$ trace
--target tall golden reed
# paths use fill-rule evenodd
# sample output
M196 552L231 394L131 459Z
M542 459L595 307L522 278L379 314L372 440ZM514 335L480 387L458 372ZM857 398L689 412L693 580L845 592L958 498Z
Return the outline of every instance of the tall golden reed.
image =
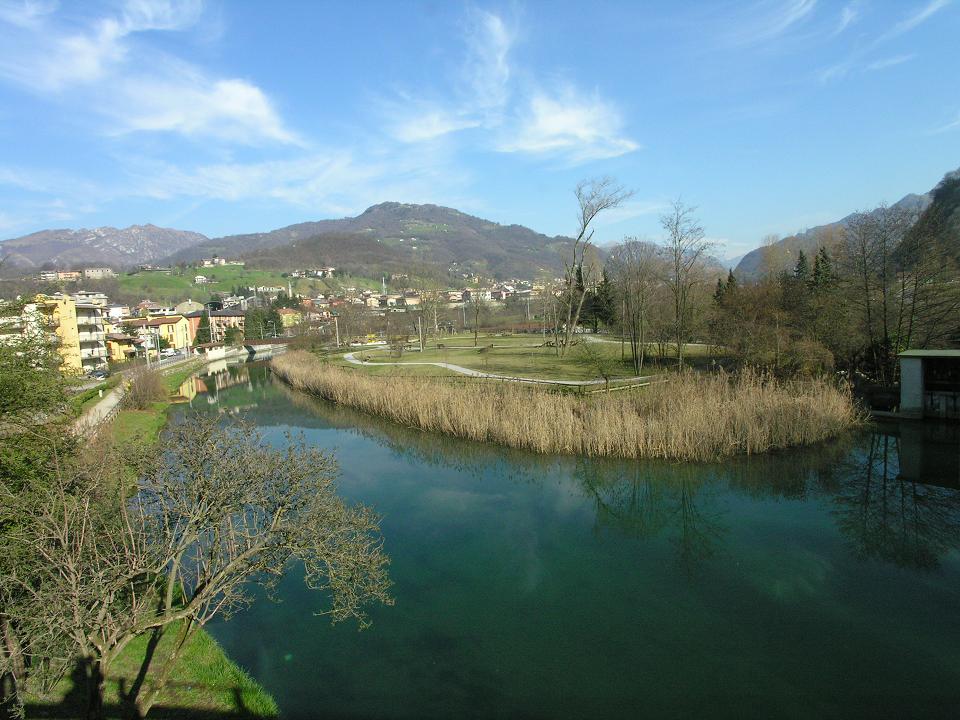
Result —
M288 353L272 360L273 373L293 387L325 399L418 429L519 448L539 453L706 461L739 454L751 454L824 441L864 421L850 394L822 380L799 383L781 383L749 370L733 378L712 374L687 373L671 377L670 382L622 392L572 395L511 383L477 381L452 383L411 376L378 377L325 364L310 354L301 351Z

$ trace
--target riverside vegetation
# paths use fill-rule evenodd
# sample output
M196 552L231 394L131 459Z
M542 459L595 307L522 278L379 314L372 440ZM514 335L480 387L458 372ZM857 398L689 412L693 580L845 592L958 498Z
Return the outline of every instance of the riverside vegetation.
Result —
M864 422L850 392L823 379L787 383L748 369L733 376L680 372L667 382L624 392L575 395L507 383L483 381L451 384L420 377L391 377L388 381L330 365L305 352L297 351L273 359L273 372L291 386L330 401L415 428L542 453L702 461L822 442Z
M93 718L146 716L153 707L177 717L207 717L223 711L264 717L277 714L274 701L224 655L203 629L210 620L245 605L252 585L272 586L292 558L300 560L307 586L321 591L317 611L336 621L354 619L366 625L366 605L391 602L377 515L361 505L347 505L337 494L335 457L293 441L280 451L244 426L193 416L179 419L158 439L156 431L164 424L168 390L187 369L162 379L154 370L135 372L127 400L113 428L83 440L72 432L73 421L56 346L46 335L36 332L0 346L0 602L0 715L50 715Z

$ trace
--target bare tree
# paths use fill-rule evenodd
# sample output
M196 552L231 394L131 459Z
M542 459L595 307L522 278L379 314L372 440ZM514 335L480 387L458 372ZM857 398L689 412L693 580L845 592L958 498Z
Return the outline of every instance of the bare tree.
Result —
M249 602L251 584L273 588L293 558L304 562L306 584L330 597L331 605L323 611L337 621L352 618L366 624L365 606L372 602L391 602L377 517L364 506L349 507L335 494L336 463L330 455L292 440L284 450L273 449L249 426L222 427L215 418L196 417L174 426L160 450L144 470L131 500L126 467L112 454L102 452L99 464L58 472L54 483L29 495L2 488L2 520L18 517L10 544L19 559L0 580L0 597L12 600L5 613L20 629L31 667L62 673L78 661L86 670L89 702L87 718L103 717L104 687L122 650L135 638L148 634L154 648L165 648L163 657L145 657L141 684L131 689L128 701L140 718L147 713L166 684L189 638L216 614L227 614ZM159 639L169 633L174 639L160 646Z
M667 233L665 248L669 262L667 284L673 297L674 313L674 335L679 366L683 364L683 348L691 324L692 292L695 286L703 280L699 271L707 253L713 244L705 239L705 233L695 216L696 208L685 205L682 201L678 200L673 203L671 212L660 216L661 225Z
M629 336L634 372L639 375L643 369L650 308L658 282L658 277L662 275L663 263L657 247L650 243L628 238L620 245L614 249L608 262L611 277L620 297L620 309L625 334Z
M478 347L478 336L481 316L485 316L489 309L489 303L483 298L479 292L471 293L471 311L473 319L474 346Z
M578 205L577 232L570 250L570 254L565 263L559 319L562 325L557 336L557 354L562 357L569 347L574 336L588 288L595 282L595 266L588 262L594 231L593 224L597 217L605 211L619 206L633 195L627 190L608 177L579 182L575 190Z
M897 261L897 248L916 219L916 213L913 209L882 206L874 211L857 213L848 222L844 230L846 270L852 282L851 298L855 308L859 308L861 324L872 372L881 383L887 385L893 382L896 371L895 356L913 330L910 323L911 285L909 275ZM923 260L922 244L905 249L918 249L917 260ZM923 263L914 266L923 275Z

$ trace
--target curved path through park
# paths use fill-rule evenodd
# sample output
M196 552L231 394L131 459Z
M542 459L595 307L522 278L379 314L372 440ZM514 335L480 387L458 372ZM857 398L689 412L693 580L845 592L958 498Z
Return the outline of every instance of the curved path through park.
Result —
M497 379L524 383L581 386L603 385L606 381L602 379L585 380L563 379L540 379L483 372L451 363L418 361L406 362L370 362L356 358L354 352L348 352L343 357L347 362L358 365L380 366L389 365L395 366L420 365L428 365L444 368L463 375L479 378ZM621 383L626 382L647 382L655 380L657 376L636 376L632 377L611 379L611 382Z

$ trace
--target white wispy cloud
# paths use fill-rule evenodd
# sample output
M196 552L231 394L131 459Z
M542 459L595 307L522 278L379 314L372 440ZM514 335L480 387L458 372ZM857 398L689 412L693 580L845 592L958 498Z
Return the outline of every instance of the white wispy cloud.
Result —
M472 101L480 110L501 107L507 99L512 71L509 59L509 54L514 42L514 34L501 17L493 13L479 10L473 10L468 13L468 17L471 21L466 35L468 54L463 71L470 83Z
M903 64L912 60L917 56L911 53L912 54L906 54L894 56L877 60L867 64L865 69L868 71L877 71Z
M521 111L517 124L509 128L508 137L499 144L498 150L502 152L516 152L532 154L556 154L564 156L574 164L601 159L613 158L639 149L641 145L624 135L622 119L617 109L596 94L583 96L570 85L553 94L537 91L530 98L528 106Z
M605 212L596 221L596 227L607 227L638 218L651 215L659 215L670 209L670 202L663 200L630 200Z
M137 35L149 31L180 32L194 27L204 10L200 0L128 0L117 13L94 19L79 27L67 24L49 9L0 13L0 20L10 25L9 41L0 45L0 78L22 86L27 91L63 102L80 101L109 119L108 132L165 131L235 142L297 142L297 136L286 127L267 95L254 84L244 79L211 76L195 66L139 42ZM29 18L29 22L17 22L17 18Z
M956 130L960 130L960 112L958 112L954 120L932 131L932 134L937 134L951 131Z
M912 13L896 24L881 36L881 40L889 39L906 33L914 29L929 19L934 15L949 5L953 0L931 0L927 4Z
M392 137L407 143L424 143L468 129L484 130L496 151L558 157L571 164L616 157L639 149L640 145L625 135L620 112L614 103L600 97L599 92L584 94L569 81L558 91L545 91L527 72L524 84L517 84L509 56L517 33L499 16L485 11L468 11L465 39L468 55L458 75L469 91L465 97L458 97L455 91L449 101L426 101L404 94L402 106L407 112L399 111L396 104L387 106L393 118L388 124Z
M860 9L860 2L855 1L846 5L841 11L838 23L833 35L839 35L859 20L861 12Z
M869 61L865 58L878 52L883 45L896 38L914 30L950 4L953 0L932 0L893 25L890 29L874 38L872 42L856 50L844 60L820 71L817 76L823 84L845 77L854 71L877 71L903 64L915 58L916 53L907 53Z
M246 80L211 78L189 67L181 67L153 77L129 79L124 82L120 96L126 106L109 108L118 123L117 132L152 131L176 132L188 136L215 136L221 140L255 143L262 140L302 144L297 135L288 129L270 100L260 88Z
M429 100L405 92L399 94L399 99L383 103L386 112L392 119L388 124L391 135L402 142L413 143L428 141L466 129L498 124L509 97L509 84L512 73L509 56L515 35L499 15L474 8L465 15L464 34L465 57L456 74L457 80L454 88L442 99Z
M811 17L817 5L817 0L763 0L750 8L736 23L736 27L726 34L726 41L732 45L752 45L775 40Z
M417 113L398 122L392 127L392 134L399 140L406 143L416 143L435 139L451 133L480 126L482 122L477 117L465 116L455 111L446 110L440 107L433 107L418 111Z
M20 27L35 27L41 22L42 18L56 10L57 4L54 0L0 0L0 22Z
M377 155L350 148L314 152L295 158L244 163L240 162L213 163L187 167L143 159L130 178L134 193L157 199L169 199L183 197L232 202L270 198L311 212L332 215L354 214L385 198L393 198L407 202L459 202L465 205L476 204L463 193L469 177L454 167L441 155L434 156L420 149Z

